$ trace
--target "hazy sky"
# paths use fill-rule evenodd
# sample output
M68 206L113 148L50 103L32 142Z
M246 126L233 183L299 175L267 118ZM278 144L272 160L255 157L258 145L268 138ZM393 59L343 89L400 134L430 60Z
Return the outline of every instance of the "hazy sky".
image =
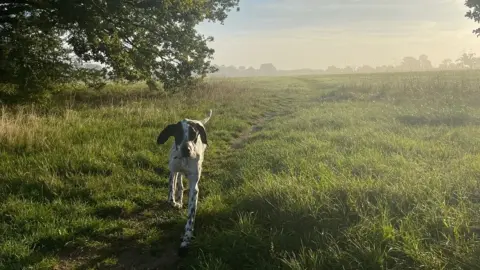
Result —
M214 36L215 41L209 44L216 50L214 64L253 66L257 69L261 63L273 63L277 68L284 69L311 68L324 68L330 65L342 66L368 64L373 65L398 64L404 56L413 56L417 57L421 54L427 54L435 65L446 57L456 59L463 51L473 51L480 55L480 39L471 31L480 25L463 16L468 9L464 6L464 0L290 0L240 0L240 11L230 13L224 24L202 24L198 28L202 34Z

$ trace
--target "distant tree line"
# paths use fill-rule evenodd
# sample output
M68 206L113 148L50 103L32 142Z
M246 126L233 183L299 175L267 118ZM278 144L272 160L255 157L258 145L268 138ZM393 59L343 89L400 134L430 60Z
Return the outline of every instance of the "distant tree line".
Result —
M460 57L454 60L450 59L444 59L437 67L433 66L427 55L423 54L417 58L409 56L403 58L399 65L384 65L375 67L368 65L363 65L356 67L351 66L339 67L333 65L329 66L325 69L311 69L279 70L271 63L262 64L258 69L242 66L238 67L232 66L214 66L219 70L209 76L212 77L239 77L262 76L274 76L297 75L320 74L339 74L362 73L406 72L411 72L441 70L453 70L476 69L480 69L480 57L477 57L475 53L463 53Z

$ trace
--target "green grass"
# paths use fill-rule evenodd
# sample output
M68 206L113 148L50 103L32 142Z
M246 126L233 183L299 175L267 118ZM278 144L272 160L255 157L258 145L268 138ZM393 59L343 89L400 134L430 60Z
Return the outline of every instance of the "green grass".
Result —
M480 185L480 73L476 71L390 74L248 78L209 82L208 87L168 98L139 88L124 91L110 90L98 93L78 92L65 94L66 103L44 114L33 108L3 109L0 121L0 269L152 269L475 269L480 263ZM179 259L175 256L186 218L185 210L179 211L167 207L167 154L170 144L159 146L155 143L156 136L165 125L185 117L202 119L210 108L215 112L207 127L210 145L207 150L201 182L194 244L187 258Z

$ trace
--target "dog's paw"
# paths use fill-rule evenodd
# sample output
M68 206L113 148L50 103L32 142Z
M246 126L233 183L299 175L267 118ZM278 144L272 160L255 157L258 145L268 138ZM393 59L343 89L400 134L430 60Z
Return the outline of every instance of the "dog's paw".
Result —
M174 202L170 201L168 202L171 206L172 207L176 209L181 209L183 208L182 204L181 204L177 202Z

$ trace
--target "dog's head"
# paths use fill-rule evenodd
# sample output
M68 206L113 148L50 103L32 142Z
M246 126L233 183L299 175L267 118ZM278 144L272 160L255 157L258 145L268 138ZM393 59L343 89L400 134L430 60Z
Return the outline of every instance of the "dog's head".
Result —
M175 140L176 149L180 151L182 157L196 157L196 146L199 139L203 144L208 145L206 130L204 125L207 123L210 118L212 113L210 109L210 115L205 119L201 121L185 119L174 124L170 124L165 127L160 133L157 138L157 144L164 144L169 138L173 136Z

